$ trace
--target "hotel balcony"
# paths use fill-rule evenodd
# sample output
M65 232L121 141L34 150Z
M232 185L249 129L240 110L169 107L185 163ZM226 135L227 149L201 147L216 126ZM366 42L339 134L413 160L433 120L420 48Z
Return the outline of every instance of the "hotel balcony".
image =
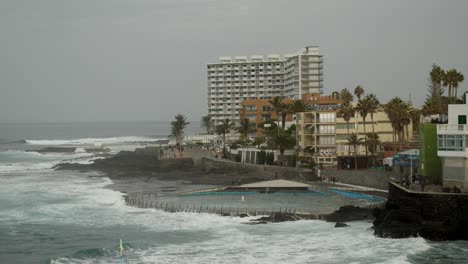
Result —
M468 135L468 125L460 125L442 124L438 124L437 127L437 134L456 135Z

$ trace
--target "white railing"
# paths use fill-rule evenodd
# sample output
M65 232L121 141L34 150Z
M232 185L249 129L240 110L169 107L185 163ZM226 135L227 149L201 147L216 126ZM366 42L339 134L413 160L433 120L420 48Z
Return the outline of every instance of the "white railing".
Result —
M466 125L458 125L442 124L438 124L437 126L437 130L440 131L468 131L468 126Z

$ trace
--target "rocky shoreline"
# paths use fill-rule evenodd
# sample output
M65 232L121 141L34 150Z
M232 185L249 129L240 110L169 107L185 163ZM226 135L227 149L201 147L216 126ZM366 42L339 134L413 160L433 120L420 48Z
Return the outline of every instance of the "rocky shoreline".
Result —
M156 186L161 189L168 186L174 186L174 190L181 191L191 191L230 185L241 175L243 183L259 181L258 175L253 175L241 169L237 170L226 170L216 167L205 168L199 165L199 160L191 157L172 159L158 159L157 153L149 148L132 151L122 151L112 157L101 159L97 159L91 164L62 163L55 166L55 170L99 171L112 179L114 183L110 188L122 192L136 192L155 191ZM300 217L293 215L283 214L279 215L275 214L253 220L251 224L260 224L287 221L294 221L302 219L318 219L336 223L335 227L345 227L347 222L358 221L373 221L374 234L379 237L388 238L402 238L419 236L432 240L449 240L468 239L468 232L463 228L468 225L468 216L464 213L468 203L462 204L458 201L452 203L452 207L462 207L463 211L452 210L458 213L450 212L431 204L431 195L425 203L417 202L419 198L406 197L402 199L400 190L390 188L389 199L385 205L375 208L362 208L351 206L344 206L332 213L327 215ZM444 199L438 198L437 204L443 203Z

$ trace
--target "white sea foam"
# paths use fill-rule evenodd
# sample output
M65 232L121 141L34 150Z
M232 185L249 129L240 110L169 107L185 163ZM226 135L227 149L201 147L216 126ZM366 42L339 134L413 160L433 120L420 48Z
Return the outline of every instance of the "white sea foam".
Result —
M76 153L44 153L44 154L32 151L9 150L0 152L0 172L26 171L50 169L55 165L59 163L64 161L72 163L90 163L93 158L93 154L89 153L84 153L80 152Z
M89 138L71 139L49 140L36 140L26 139L26 143L33 145L92 145L97 146L113 144L132 143L137 143L154 142L161 139L149 137L129 136L124 137L120 137L98 138Z
M119 234L125 243L135 244L131 248L127 246L125 250L125 263L319 263L408 263L408 256L430 249L430 245L423 238L399 239L381 239L373 236L373 231L368 229L372 224L365 222L352 222L348 228L335 229L333 223L312 220L261 225L246 225L253 218L223 217L211 214L179 213L172 213L151 209L143 209L126 206L121 193L104 188L113 182L96 174L78 174L71 172L55 172L49 171L33 174L26 174L22 177L0 178L0 186L8 186L17 192L6 203L35 199L30 205L14 206L0 214L0 219L12 219L16 222L45 225L49 223L85 228L104 228L103 230L139 230L149 233L157 237L144 247L137 247L138 241L132 241L125 237L125 233ZM118 247L106 249L112 253L86 257L66 257L62 256L53 259L50 263L112 263L118 261Z

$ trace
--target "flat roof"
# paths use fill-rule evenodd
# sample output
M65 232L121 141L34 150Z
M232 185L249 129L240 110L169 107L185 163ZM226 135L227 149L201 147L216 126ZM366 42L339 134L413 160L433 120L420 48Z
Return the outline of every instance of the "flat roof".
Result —
M254 183L246 184L238 186L236 187L243 188L308 188L309 186L310 185L299 182L292 181L288 180L279 179L277 180L263 181Z

